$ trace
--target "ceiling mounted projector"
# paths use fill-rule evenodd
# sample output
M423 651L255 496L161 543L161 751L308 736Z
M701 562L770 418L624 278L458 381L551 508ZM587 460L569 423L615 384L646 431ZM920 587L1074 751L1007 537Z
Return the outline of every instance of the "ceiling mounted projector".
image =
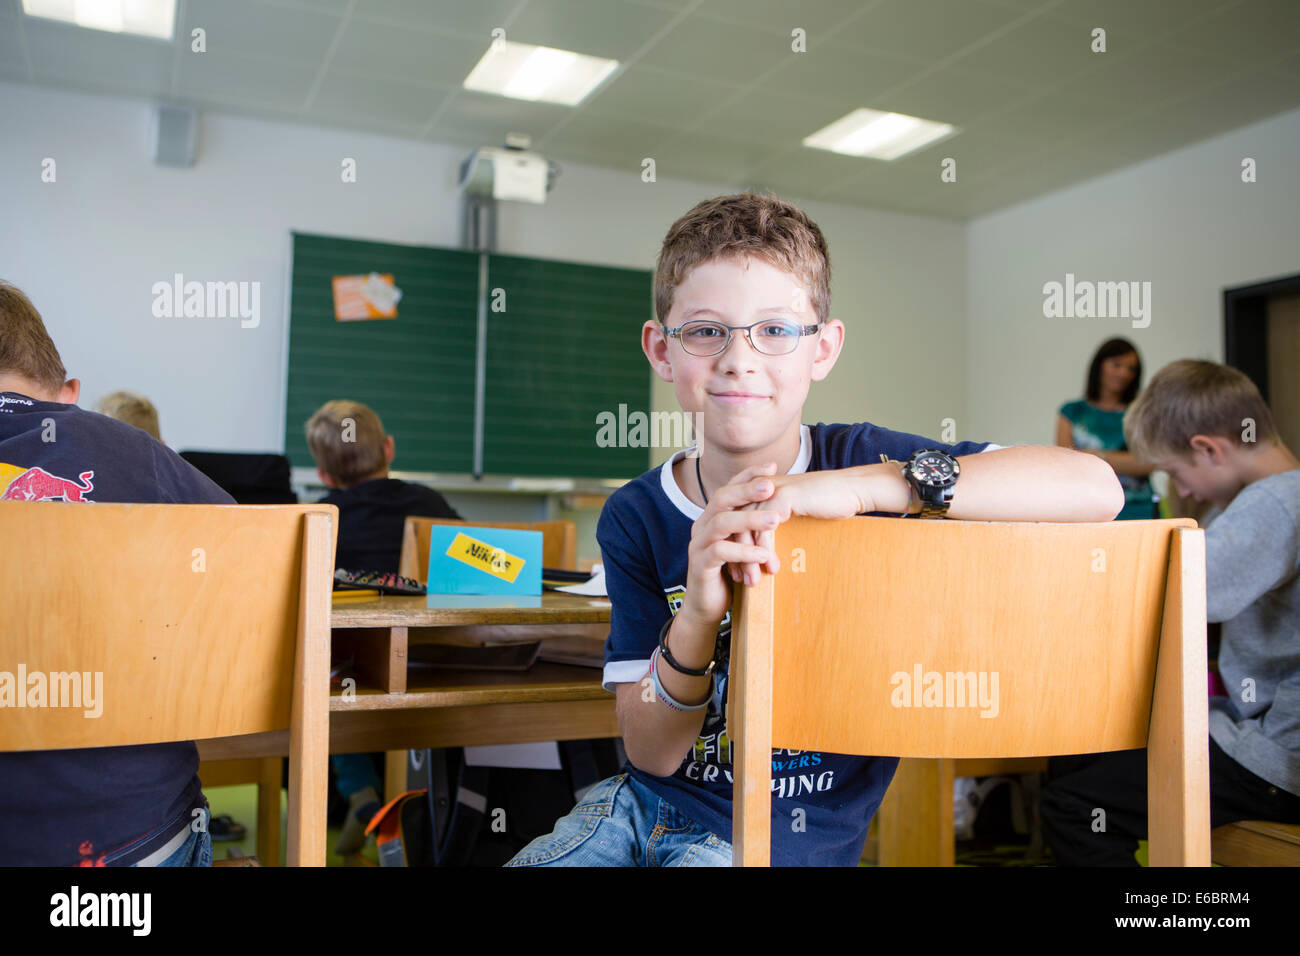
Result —
M543 204L558 172L558 167L539 154L529 151L531 140L525 134L508 134L504 147L480 147L461 163L458 186L470 195Z

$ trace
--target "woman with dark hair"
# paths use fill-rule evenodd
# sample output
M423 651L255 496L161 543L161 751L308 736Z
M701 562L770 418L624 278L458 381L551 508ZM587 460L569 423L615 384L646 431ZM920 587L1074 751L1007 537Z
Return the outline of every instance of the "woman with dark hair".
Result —
M1139 462L1127 450L1123 432L1124 411L1136 397L1141 385L1141 360L1134 345L1126 339L1117 337L1105 341L1095 353L1089 369L1084 399L1066 403L1059 409L1055 444L1097 455L1109 463L1115 471L1125 491L1125 505L1116 520L1156 518L1155 497L1148 478L1153 468Z

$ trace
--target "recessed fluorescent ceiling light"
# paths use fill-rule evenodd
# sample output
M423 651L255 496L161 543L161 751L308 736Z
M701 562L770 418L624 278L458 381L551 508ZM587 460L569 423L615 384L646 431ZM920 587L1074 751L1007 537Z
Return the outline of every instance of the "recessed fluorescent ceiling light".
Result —
M23 11L30 16L56 20L88 28L120 33L129 33L168 40L172 39L175 16L176 0L22 0Z
M938 123L903 114L860 108L845 116L802 140L803 145L828 150L847 155L892 160L958 132L951 124Z
M553 48L509 41L493 43L464 81L463 88L524 100L548 102L572 106L582 102L617 66L619 62Z

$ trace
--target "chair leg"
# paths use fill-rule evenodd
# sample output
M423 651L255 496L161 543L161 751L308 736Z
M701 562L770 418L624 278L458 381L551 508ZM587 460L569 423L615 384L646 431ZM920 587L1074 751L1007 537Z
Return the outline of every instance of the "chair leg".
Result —
M257 823L257 853L262 866L267 867L280 866L282 765L282 758L266 758L259 761Z
M953 866L955 859L953 820L953 760L910 759L902 759L879 810L879 861L881 866Z

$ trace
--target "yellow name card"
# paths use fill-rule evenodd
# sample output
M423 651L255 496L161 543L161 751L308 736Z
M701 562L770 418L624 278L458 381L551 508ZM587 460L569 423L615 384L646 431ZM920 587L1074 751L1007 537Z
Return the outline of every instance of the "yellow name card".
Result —
M486 543L463 533L458 533L452 541L445 554L449 557L468 566L513 584L526 563L523 558L509 553L498 547Z

